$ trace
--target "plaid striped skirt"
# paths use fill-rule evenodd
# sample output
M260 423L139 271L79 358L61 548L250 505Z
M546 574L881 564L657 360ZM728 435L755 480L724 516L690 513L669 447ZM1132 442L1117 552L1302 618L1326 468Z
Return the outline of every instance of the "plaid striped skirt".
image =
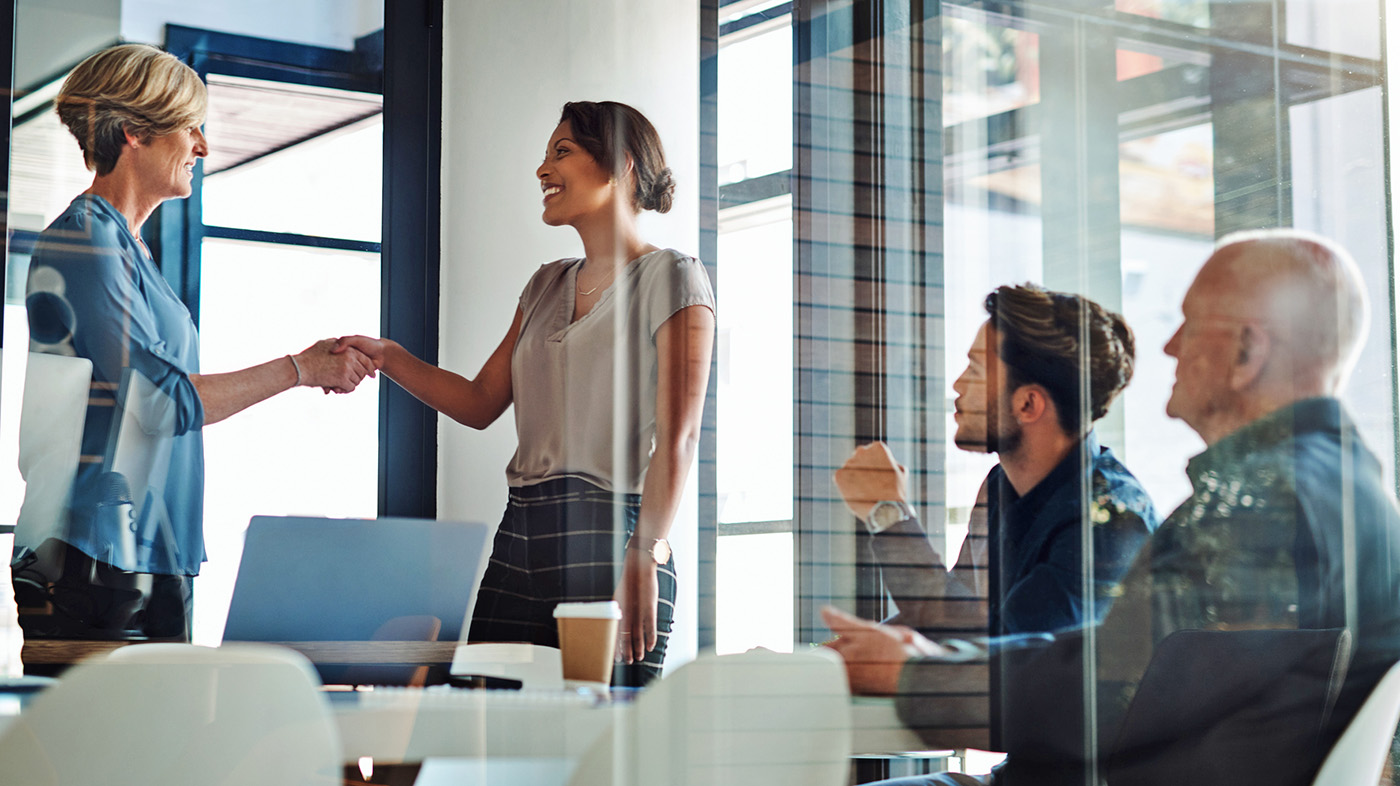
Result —
M558 647L558 633L552 610L557 603L611 600L620 579L625 545L636 525L641 495L612 493L580 479L564 477L549 480L532 486L511 488L508 504L495 538L492 555L482 580L469 633L472 642L508 641L525 642ZM657 647L649 652L642 663L615 668L613 685L640 686L660 675L667 639L672 629L676 591L674 561L658 568Z

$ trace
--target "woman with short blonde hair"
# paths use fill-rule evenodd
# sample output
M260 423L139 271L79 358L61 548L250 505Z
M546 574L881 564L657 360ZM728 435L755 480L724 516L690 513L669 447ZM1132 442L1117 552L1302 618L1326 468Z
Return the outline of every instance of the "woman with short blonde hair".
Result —
M32 351L88 358L93 367L78 468L62 516L42 517L26 499L16 526L11 572L25 638L113 639L153 637L189 640L191 634L192 580L204 562L202 428L299 384L349 392L374 366L360 352L331 354L331 340L241 371L212 375L200 374L197 331L186 306L166 282L140 237L142 225L163 201L190 196L196 162L209 152L201 129L208 101L204 84L188 64L154 47L130 43L105 50L85 59L66 80L55 101L56 112L75 137L95 180L39 237L31 260L26 297ZM115 446L124 411L158 434L142 469L131 469Z
M105 50L89 58L67 79L55 101L55 108L62 122L80 143L88 169L105 176L115 167L127 130L142 138L171 134L184 129L203 125L207 108L207 92L198 75L176 57L155 47L141 44L127 44Z

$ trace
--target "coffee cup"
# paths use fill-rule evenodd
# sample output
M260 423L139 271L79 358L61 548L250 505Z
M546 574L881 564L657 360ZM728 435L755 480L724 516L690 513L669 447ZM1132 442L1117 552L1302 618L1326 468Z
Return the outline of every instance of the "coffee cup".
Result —
M571 602L558 604L554 610L559 636L563 675L566 685L606 686L610 684L614 658L614 650L618 624L621 617L620 605L615 601L596 602Z

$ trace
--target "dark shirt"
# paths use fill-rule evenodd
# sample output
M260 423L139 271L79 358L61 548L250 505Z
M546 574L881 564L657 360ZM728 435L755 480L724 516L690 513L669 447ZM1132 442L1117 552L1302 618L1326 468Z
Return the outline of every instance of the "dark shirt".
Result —
M1007 722L1001 742L1010 755L1004 774L1031 760L1063 770L1083 757L1082 716L1086 641L1094 641L1099 754L1107 754L1156 643L1177 630L1320 629L1341 628L1349 631L1354 655L1334 708L1326 720L1317 751L1328 749L1382 674L1400 655L1400 519L1378 461L1363 443L1338 400L1320 397L1295 403L1239 429L1191 460L1187 467L1194 493L1156 531L1123 581L1123 593L1092 637L1071 633L991 655L991 672L1005 675ZM900 715L911 728L929 727L934 716L918 694L932 691L947 665L935 658L907 663L901 677ZM1307 783L1320 760L1315 751L1278 750L1254 765L1282 773L1280 781L1268 775L1258 782ZM1172 728L1162 728L1163 741L1178 736Z
M1017 494L999 464L987 476L987 531L973 525L954 570L949 573L917 520L901 522L872 537L872 546L899 613L892 621L910 625L930 637L960 631L994 635L1058 631L1101 620L1116 596L1118 583L1160 519L1142 484L1091 433L1023 497ZM1092 532L1092 613L1085 611L1083 527L1088 524Z
M1151 634L1154 644L1179 629L1343 628L1350 632L1354 654L1334 718L1344 724L1386 668L1400 657L1400 516L1378 460L1365 444L1339 401L1329 398L1308 399L1264 417L1226 437L1187 463L1193 495L1175 510L1150 544L1148 576L1135 587L1150 587ZM1144 601L1130 606L1141 618Z

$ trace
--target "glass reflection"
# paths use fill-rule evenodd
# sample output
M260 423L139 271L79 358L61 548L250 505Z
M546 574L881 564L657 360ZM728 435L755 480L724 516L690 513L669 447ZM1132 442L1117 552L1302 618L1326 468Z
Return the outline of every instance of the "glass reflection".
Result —
M56 92L37 91L25 118L22 155L56 153L48 118L56 111L69 152L62 158L86 163L88 186L41 232L16 245L33 247L26 265L10 264L10 271L27 269L24 303L30 354L19 448L25 501L17 518L12 569L19 620L29 645L49 639L96 640L191 639L194 578L205 561L203 428L296 385L349 393L372 368L358 352L335 354L324 340L300 352L223 374L201 374L199 341L193 313L157 266L152 249L174 252L161 231L141 232L162 202L196 196L202 179L196 167L212 150L201 130L209 97L201 75L169 53L147 45L123 45L93 54L59 82ZM18 181L23 227L49 220L58 179L39 186L39 180ZM36 403L57 390L82 390L80 406L61 414ZM36 654L31 671L54 671L57 663ZM172 224L173 207L151 225Z
M846 658L853 691L895 695L902 720L934 740L950 723L937 695L966 684L969 665L984 662L991 670L991 745L1010 754L991 779L998 783L1082 783L1105 771L1109 778L1184 777L1203 759L1239 779L1265 772L1271 782L1305 782L1370 693L1400 654L1400 514L1377 460L1339 399L1365 339L1368 301L1358 266L1342 248L1317 236L1288 230L1227 235L1198 272L1181 305L1183 321L1164 349L1177 366L1167 413L1189 425L1208 446L1187 465L1193 495L1168 516L1127 572L1101 625L1063 630L1054 636L933 641L909 629L868 623L829 607L823 616L840 638L831 645ZM897 487L868 489L875 466L859 452L835 479L859 516L873 497L899 498ZM990 551L1026 542L1019 530L989 526ZM1268 759L1242 760L1235 734L1270 750ZM1110 520L1096 498L1087 498L1081 513L1087 526ZM885 504L877 503L867 514L876 527ZM988 598L1009 614L1011 596ZM1013 408L1018 423L1032 410ZM987 426L986 435L1015 432ZM1305 308L1317 319L1296 320ZM996 588L998 562L989 573Z
M1011 754L991 783L1198 782L1203 761L1234 782L1307 783L1370 689L1396 660L1395 343L1382 3L1369 0L866 3L862 0L744 1L703 8L729 58L717 62L718 124L667 137L718 142L712 165L724 209L714 227L720 275L717 449L701 451L700 492L722 532L699 624L722 650L822 642L836 629L852 686L884 694L909 747L988 747ZM277 356L296 319L251 320L256 309L339 315L357 323L328 332L377 332L378 180L346 165L380 143L372 120L324 143L209 175L202 218L227 230L324 235L343 244L309 253L250 246L250 237L203 237L202 363L227 369ZM1131 382L1101 416L1083 404L1095 432L1050 469L1060 486L1018 489L1004 468L981 506L974 501L981 480L1014 449L974 454L958 446L971 395L959 381L972 347L989 356L984 293L1028 280L1123 315L1137 342ZM69 444L19 412L29 340L51 360L82 353L60 331L70 278L55 283L44 247L29 273L29 245L90 181L68 136L41 102L15 105L10 212L20 236L8 261L0 457L19 455L25 478L0 476L0 508L77 504L124 522L158 512L127 474L128 493L88 463L34 475ZM210 473L259 485L257 502L236 483L210 488L211 551L236 558L245 514L268 505L366 516L374 501L374 413L355 414L360 436L334 432L332 409L313 404L315 415L267 405L227 436L229 459L210 454ZM538 85L511 78L521 62L504 57L490 80L451 71L443 93L463 97L445 135L456 152L525 134L535 91L577 87L568 68ZM823 696L823 717L779 721L841 765L844 683L827 673L817 680L759 679L773 708L794 694ZM853 517L832 474L855 447L879 440L890 446L882 474L904 463L907 489L870 492ZM285 481L324 461L281 450L256 473L237 469L294 427L354 471L350 492L318 477L319 498ZM537 34L505 8L479 3L443 23L464 41L467 25L511 41ZM22 94L116 36L118 19L106 33L72 25L74 43L46 67L23 63ZM338 212L324 221L301 223L309 191L278 182L309 170L335 184ZM155 558L161 525L93 546L105 564ZM305 23L295 2L285 20L331 46L364 32L337 18ZM1057 609L1023 612L1015 581L1038 565L1055 571L1053 587L1032 597ZM497 264L444 253L445 281L503 279ZM642 40L654 33L626 0L597 18ZM474 489L500 478L457 460L441 486ZM684 720L651 693L647 734L682 729ZM217 575L232 581L232 561L207 564L201 604L217 608ZM819 612L827 602L865 618L911 622L924 636ZM497 171L484 169L486 183L450 183L460 224L468 188L496 195ZM1061 549L1038 552L1022 535L1054 519ZM103 378L113 417L130 398L119 374ZM989 394L984 359L981 397L1002 422L1021 411ZM46 542L22 529L15 545L36 565ZM1230 235L1275 227L1307 228L1334 242L1298 235ZM602 85L624 90L658 78L632 71ZM39 330L29 335L24 290L31 279ZM513 111L472 114L497 93ZM21 56L32 59L43 37L21 33ZM1090 322L1069 319L1059 333L1088 337ZM1107 356L1091 348L1074 357L1081 371ZM1148 536L1148 507L1172 515ZM445 346L471 339L449 320ZM28 369L36 391L46 375L37 359ZM1131 467L1133 499L1118 499ZM860 518L891 521L874 534ZM89 421L87 389L74 405ZM746 13L768 18L740 31Z

